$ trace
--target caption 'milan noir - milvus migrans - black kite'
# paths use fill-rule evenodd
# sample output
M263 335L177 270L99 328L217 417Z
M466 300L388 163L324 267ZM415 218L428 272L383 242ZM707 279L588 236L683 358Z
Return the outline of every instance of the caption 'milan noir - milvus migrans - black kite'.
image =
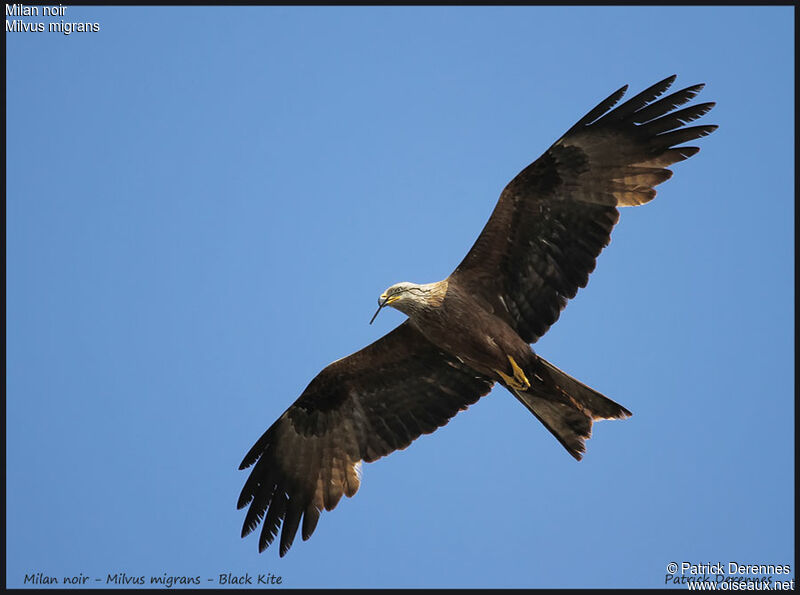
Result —
M390 305L409 316L406 321L371 345L326 367L313 379L303 393L258 440L242 460L240 470L254 465L238 499L238 508L249 506L241 533L244 538L263 520L258 551L272 543L281 527L280 555L287 553L301 524L304 541L314 532L321 511L334 509L343 495L353 496L359 488L361 461L372 462L445 425L453 416L490 392L496 381L510 391L557 439L575 459L581 459L594 420L626 418L631 412L559 370L529 347L557 320L566 304L586 282L619 217L616 207L641 205L655 198L655 187L673 175L666 167L697 154L698 147L677 146L714 132L715 125L683 126L707 113L715 104L703 103L679 109L703 88L701 83L660 98L676 78L672 75L611 110L628 88L624 86L595 107L505 187L490 218L470 251L451 275L442 281L420 285L404 282L389 287L379 298L379 309Z

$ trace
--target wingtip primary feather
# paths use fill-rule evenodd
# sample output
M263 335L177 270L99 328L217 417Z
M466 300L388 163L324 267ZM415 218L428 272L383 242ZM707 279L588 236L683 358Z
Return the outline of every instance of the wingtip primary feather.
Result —
M686 103L698 95L700 91L704 88L705 84L697 84L685 88L666 96L651 102L641 107L631 115L631 121L637 124L642 124L654 119L658 118L670 112L677 107Z
M623 96L628 89L628 85L626 84L620 88L598 104L574 125L566 134L568 134L583 127L591 125L594 121L606 114Z

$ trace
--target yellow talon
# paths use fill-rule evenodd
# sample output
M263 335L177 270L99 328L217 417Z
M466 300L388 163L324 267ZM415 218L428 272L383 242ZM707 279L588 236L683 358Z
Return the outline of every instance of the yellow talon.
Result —
M522 370L515 361L513 357L506 355L511 364L513 373L513 377L507 375L498 369L496 371L510 388L517 390L526 390L530 387L530 383Z

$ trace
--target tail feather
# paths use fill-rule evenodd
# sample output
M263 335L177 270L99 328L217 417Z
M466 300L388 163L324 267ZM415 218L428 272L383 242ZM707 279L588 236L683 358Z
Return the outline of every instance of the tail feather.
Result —
M607 419L622 419L630 417L632 414L629 410L608 398L562 371L539 355L538 359L540 365L538 374L542 379L544 385L542 389L547 392L554 389L560 395L567 398L578 408L583 410L591 416L592 420Z
M539 356L539 367L532 381L532 386L526 391L511 391L542 423L559 441L574 458L580 461L585 450L585 440L590 438L593 421L603 419L623 419L632 415L630 411L563 372Z

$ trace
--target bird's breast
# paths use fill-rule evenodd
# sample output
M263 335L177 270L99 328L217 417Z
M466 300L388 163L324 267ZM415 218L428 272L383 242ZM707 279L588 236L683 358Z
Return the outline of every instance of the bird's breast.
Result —
M508 355L517 355L521 351L528 352L530 348L503 320L485 310L477 303L467 299L453 300L445 299L440 307L417 314L411 318L411 322L425 337L439 348L488 376L494 376L494 370L508 368Z

